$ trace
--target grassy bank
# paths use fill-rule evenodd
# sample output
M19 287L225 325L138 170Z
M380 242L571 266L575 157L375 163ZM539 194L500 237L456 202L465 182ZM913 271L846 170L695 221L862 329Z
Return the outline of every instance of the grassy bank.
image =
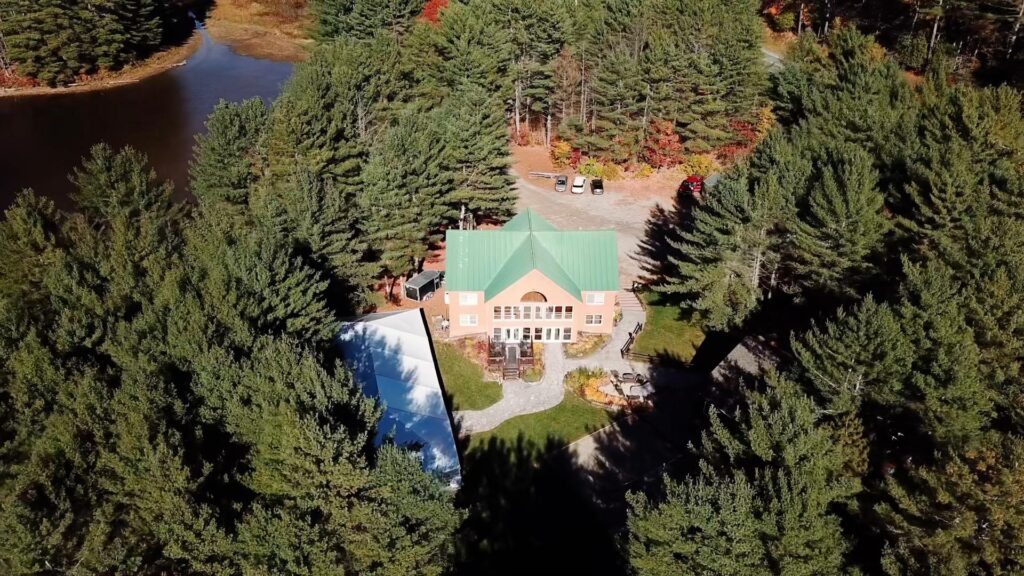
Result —
M502 393L500 385L496 382L484 379L484 373L481 367L467 358L456 346L443 342L435 342L435 348L441 373L444 380L445 391L451 396L453 410L479 410L492 405L501 399Z
M655 292L640 294L647 307L647 312L644 330L638 336L632 349L633 352L650 355L667 355L683 362L691 361L705 336L692 312L683 310L678 306L664 301L662 294Z
M313 44L310 38L311 21L307 4L304 0L279 0L271 2L258 2L250 0L218 0L206 19L206 28L215 41L229 45L239 54L258 58L288 61L303 61L308 55L308 50Z

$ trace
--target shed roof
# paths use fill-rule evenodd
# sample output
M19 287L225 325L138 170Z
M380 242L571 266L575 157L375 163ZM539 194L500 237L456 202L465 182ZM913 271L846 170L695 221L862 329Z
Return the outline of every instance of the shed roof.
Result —
M446 237L447 257L446 282L449 291L483 291L489 300L534 269L538 270L572 295L581 299L583 291L613 291L619 288L617 242L614 231L560 231L532 210L527 209L508 222L501 229L465 231L449 230Z

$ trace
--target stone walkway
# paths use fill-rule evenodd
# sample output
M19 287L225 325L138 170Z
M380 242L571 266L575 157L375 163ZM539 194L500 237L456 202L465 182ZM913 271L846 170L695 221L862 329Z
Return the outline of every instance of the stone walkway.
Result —
M512 417L544 411L555 407L563 400L565 389L563 383L567 361L564 356L562 344L550 344L544 346L545 371L542 380L536 383L528 383L522 380L510 380L502 382L503 394L502 399L490 407L475 411L459 411L454 414L463 433L469 434L486 431L494 428Z
M622 372L646 370L646 364L632 364L620 356L620 350L637 322L643 322L645 318L643 310L624 304L622 320L614 329L611 339L605 346L590 356L580 359L568 359L564 357L563 344L545 344L544 349L544 376L540 382L530 384L519 379L502 382L503 395L501 400L486 409L474 411L459 411L454 414L463 433L470 434L491 430L507 420L516 416L541 412L555 407L563 400L565 392L564 377L571 370L581 367L594 367ZM626 297L620 294L620 301L625 302Z

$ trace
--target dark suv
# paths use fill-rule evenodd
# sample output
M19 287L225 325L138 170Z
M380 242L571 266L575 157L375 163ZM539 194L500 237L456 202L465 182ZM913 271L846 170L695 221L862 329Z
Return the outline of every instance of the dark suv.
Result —
M591 179L591 190L592 194L597 195L603 195L604 191L603 180L598 178Z

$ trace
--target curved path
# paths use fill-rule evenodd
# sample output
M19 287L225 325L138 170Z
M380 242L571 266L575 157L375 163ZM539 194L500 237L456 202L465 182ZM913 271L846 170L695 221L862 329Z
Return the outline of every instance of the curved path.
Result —
M564 357L563 344L545 344L544 349L545 372L542 381L530 384L519 379L502 382L503 398L493 405L482 410L456 412L455 416L463 433L470 434L491 430L510 418L543 411L553 408L563 401L565 392L564 379L566 374L574 369L585 366L595 367L622 372L636 371L641 365L634 365L621 357L620 350L627 340L629 332L639 322L644 322L645 312L625 303L621 321L614 329L612 337L606 345L588 357L580 359L568 359ZM620 300L625 302L629 296L620 294Z

